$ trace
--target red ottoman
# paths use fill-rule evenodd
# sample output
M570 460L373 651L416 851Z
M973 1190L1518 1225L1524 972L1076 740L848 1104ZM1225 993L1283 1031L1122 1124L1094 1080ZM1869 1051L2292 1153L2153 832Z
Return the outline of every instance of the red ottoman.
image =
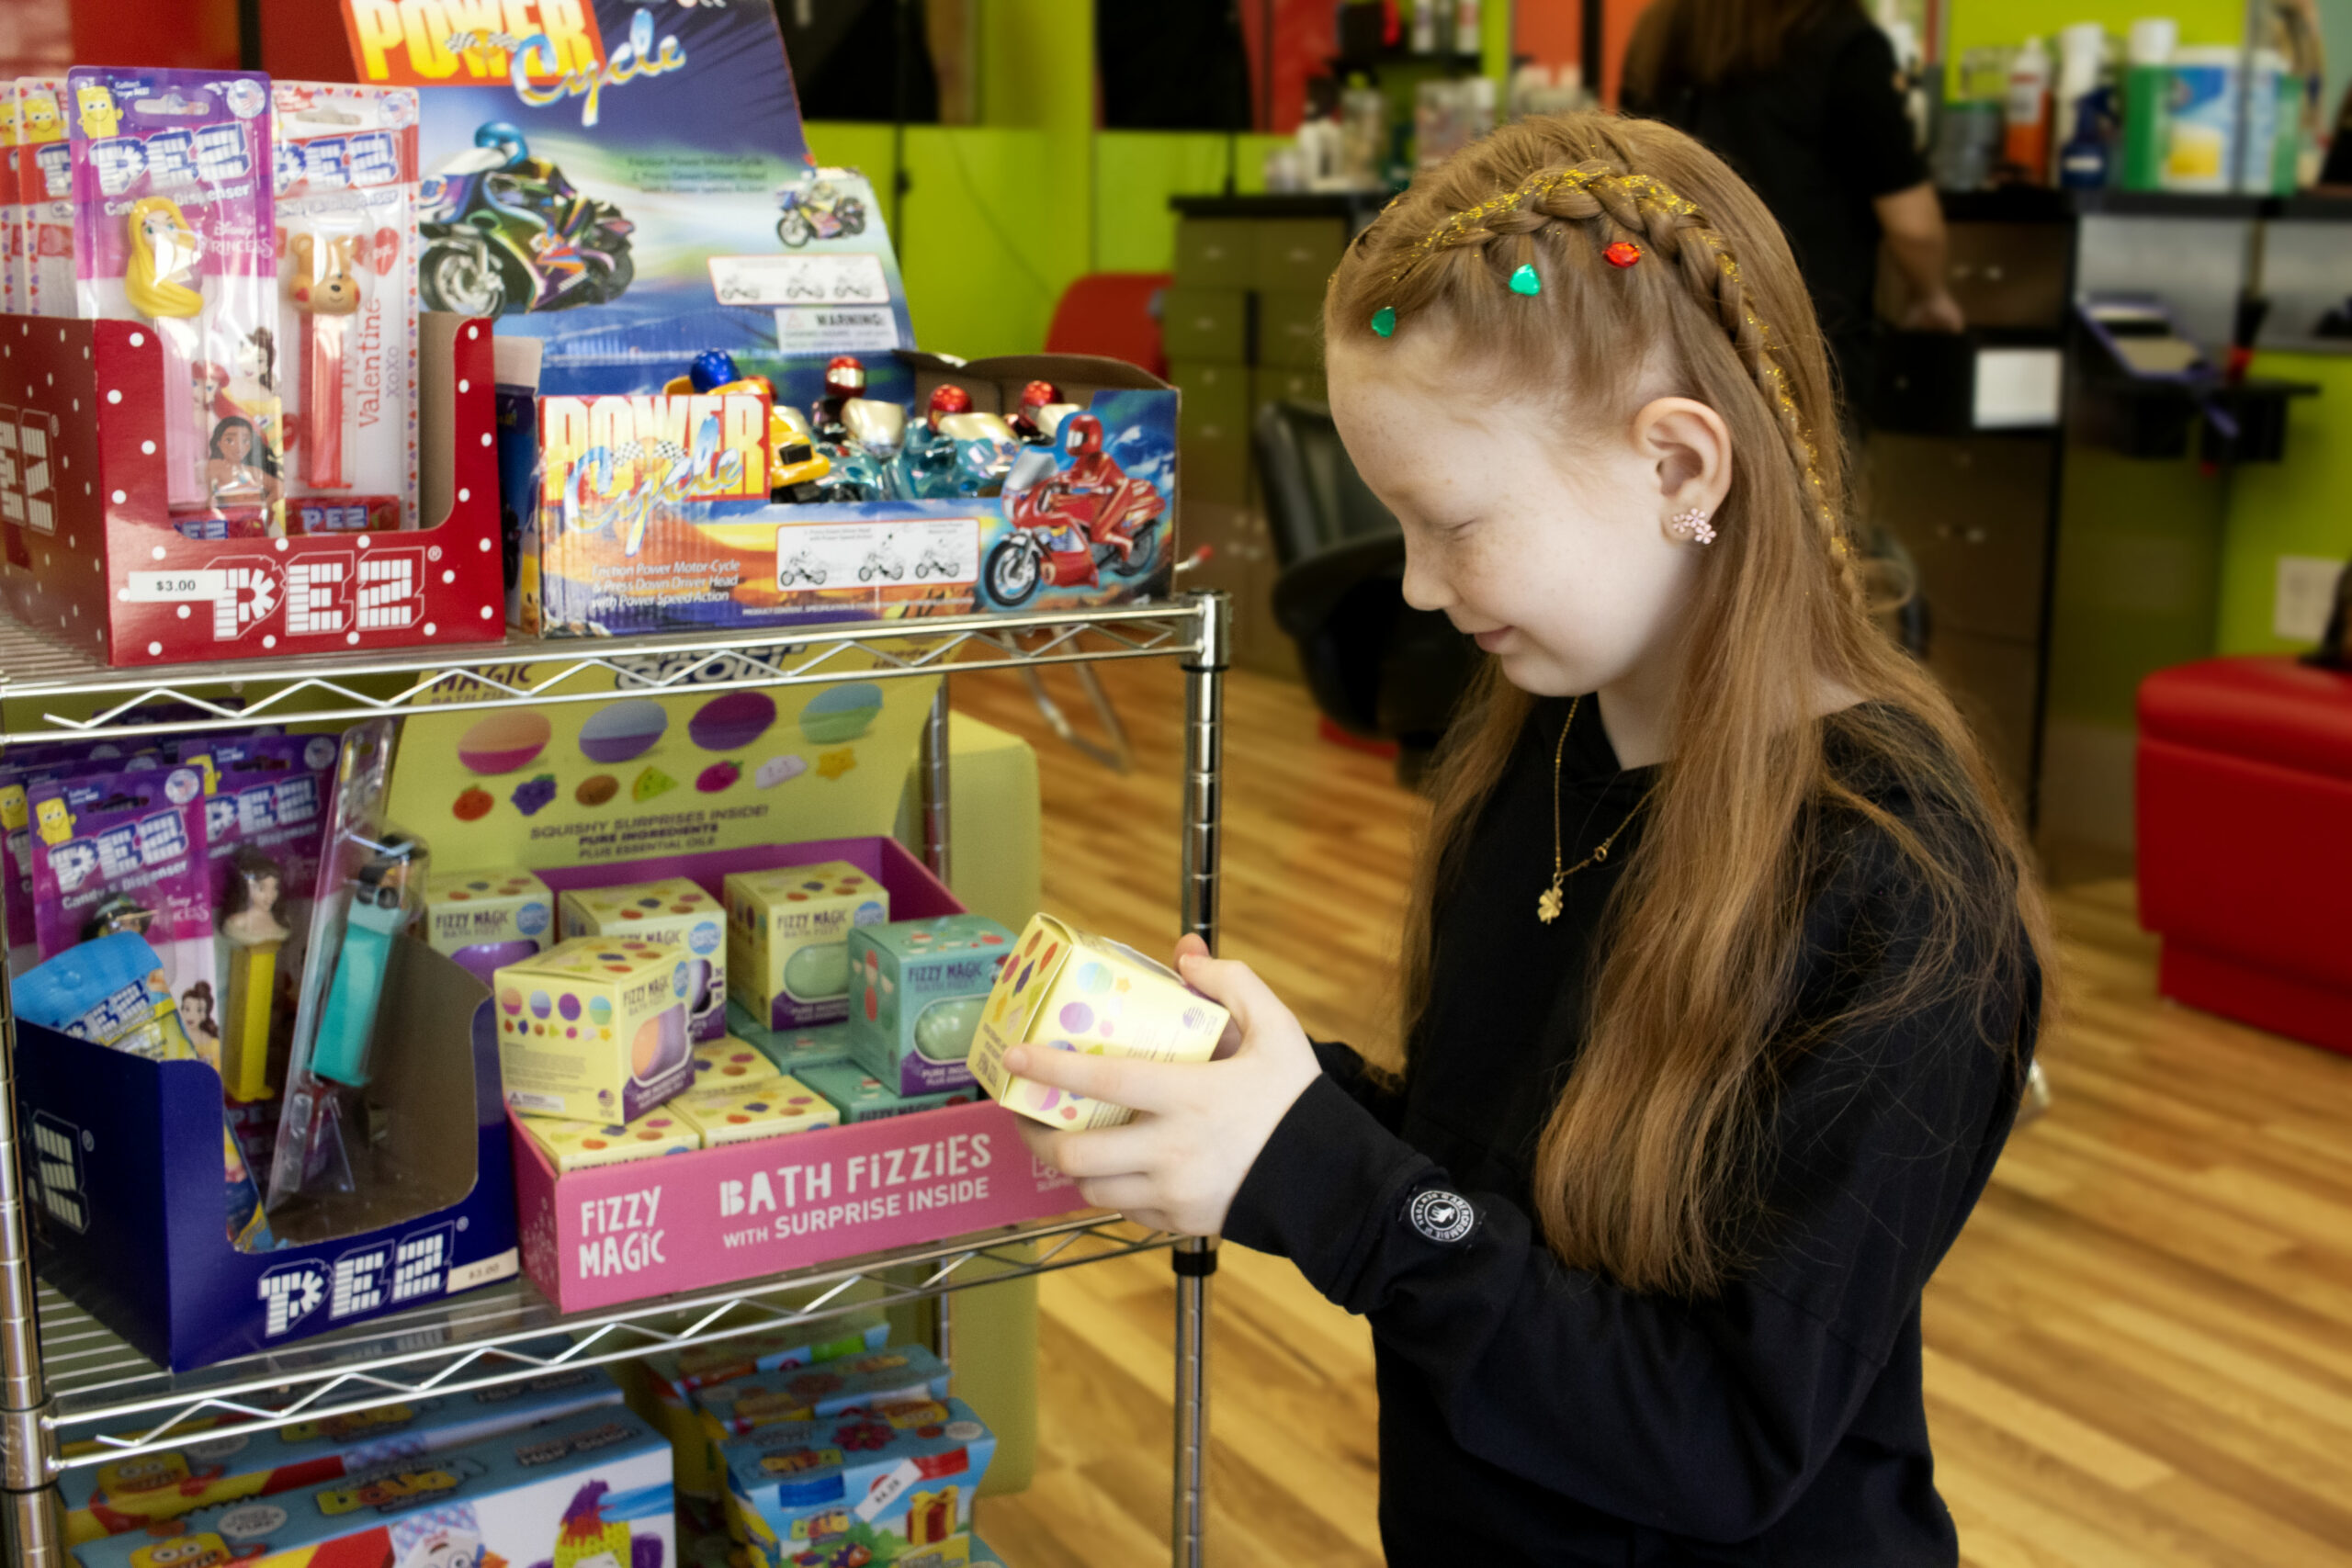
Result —
M2352 676L2308 667L2281 656L2214 659L2159 671L2143 681L2138 697L2137 819L2138 897L2141 923L2162 938L2159 992L2188 1005L2338 1051L2352 1054Z

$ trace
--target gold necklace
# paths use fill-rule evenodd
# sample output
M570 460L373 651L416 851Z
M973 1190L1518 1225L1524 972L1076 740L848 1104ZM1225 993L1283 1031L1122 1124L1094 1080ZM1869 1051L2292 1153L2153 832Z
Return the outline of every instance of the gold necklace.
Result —
M1574 699L1555 749L1554 783L1555 869L1550 885L1539 897L1537 910L1538 920L1548 925L1559 917L1564 908L1564 885L1566 880L1589 865L1606 863L1611 848L1658 787L1654 783L1614 829L1588 856L1572 866L1563 868L1564 858L1560 816L1560 785L1566 739L1580 707L1581 694Z

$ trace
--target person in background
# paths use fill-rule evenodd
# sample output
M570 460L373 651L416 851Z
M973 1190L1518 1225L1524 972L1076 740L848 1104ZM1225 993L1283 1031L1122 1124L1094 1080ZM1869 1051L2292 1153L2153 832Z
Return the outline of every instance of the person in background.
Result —
M1785 230L1833 355L1849 428L1870 393L1875 369L1872 342L1878 248L1882 238L1908 287L1909 302L1897 323L1905 330L1958 333L1966 323L1946 284L1947 237L1940 205L1913 136L1894 49L1857 0L1658 0L1642 15L1626 53L1623 103L1627 112L1672 123L1719 153L1754 188Z

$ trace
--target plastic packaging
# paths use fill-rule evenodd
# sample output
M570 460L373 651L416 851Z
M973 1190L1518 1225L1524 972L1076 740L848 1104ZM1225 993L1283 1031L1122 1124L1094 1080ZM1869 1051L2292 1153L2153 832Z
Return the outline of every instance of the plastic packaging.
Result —
M193 538L282 534L281 406L276 387L277 314L267 288L275 251L268 78L258 73L76 68L68 73L79 314L152 322L164 349L164 434L168 501L173 525Z
M2009 62L2004 102L2004 162L2037 184L2046 179L2050 158L2052 62L2040 37L2029 38Z
M418 176L416 90L280 82L274 85L273 152L277 233L279 387L288 413L285 446L288 528L300 533L378 531L417 525L415 203Z
M2241 51L2226 46L2193 46L2175 50L2170 69L2171 85L2163 181L2165 190L2224 193L2230 189L2237 164Z
M351 1191L354 1182L351 1149L367 1141L368 1097L382 986L396 934L410 926L420 907L426 857L424 843L392 829L383 816L393 753L393 724L377 718L345 732L338 759L286 1077L286 1097L267 1190L272 1211L313 1190Z
M19 138L17 199L23 207L20 292L26 314L68 318L77 313L74 258L74 211L70 150L62 110L68 88L64 78L20 78L14 84Z
M338 749L334 738L322 736L269 738L242 748L232 765L216 772L206 803L210 903L219 923L217 993L221 999L221 1071L229 1095L242 1102L268 1098L280 1079L293 1017L290 977L300 976L326 818L327 794Z
M25 313L23 254L24 220L20 164L20 120L13 81L0 84L0 308L12 314Z
M2288 81L2288 61L2278 51L2268 49L2255 51L2246 79L2243 134L2235 160L2234 188L2239 194L2266 195L2273 193L2278 165L2278 147L2283 134L2290 134L2294 126L2294 107L2281 105L2282 85Z

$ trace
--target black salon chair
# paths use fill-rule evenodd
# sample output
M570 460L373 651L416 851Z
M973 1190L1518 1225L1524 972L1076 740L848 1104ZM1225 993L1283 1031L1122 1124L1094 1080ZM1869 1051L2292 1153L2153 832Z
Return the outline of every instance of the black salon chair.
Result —
M1308 687L1323 715L1348 735L1397 744L1399 782L1415 784L1480 661L1476 648L1441 614L1414 610L1403 601L1404 544L1396 519L1362 481L1341 445L1327 407L1318 403L1274 402L1261 409L1253 426L1253 444L1272 543L1281 570L1272 599L1276 621L1295 643Z

